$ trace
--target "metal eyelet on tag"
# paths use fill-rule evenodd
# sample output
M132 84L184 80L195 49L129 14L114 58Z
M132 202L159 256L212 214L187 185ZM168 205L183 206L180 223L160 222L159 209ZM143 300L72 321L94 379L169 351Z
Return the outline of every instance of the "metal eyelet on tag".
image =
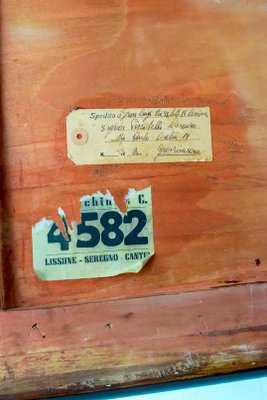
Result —
M77 129L75 129L72 133L72 138L73 142L77 145L82 145L86 143L87 143L89 136L87 131L83 129L79 128Z

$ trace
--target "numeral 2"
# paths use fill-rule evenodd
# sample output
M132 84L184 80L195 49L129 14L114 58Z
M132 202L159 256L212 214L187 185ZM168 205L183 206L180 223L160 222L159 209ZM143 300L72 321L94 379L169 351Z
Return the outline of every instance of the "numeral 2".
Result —
M124 243L126 245L141 245L148 244L148 237L146 236L138 236L147 223L147 218L145 213L139 210L130 210L124 217L124 223L130 223L134 220L132 219L136 219L138 220L137 224L132 230L125 238Z

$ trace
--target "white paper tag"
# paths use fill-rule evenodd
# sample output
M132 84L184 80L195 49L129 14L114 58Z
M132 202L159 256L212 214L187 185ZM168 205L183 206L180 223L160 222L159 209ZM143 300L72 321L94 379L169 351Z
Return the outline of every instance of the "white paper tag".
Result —
M210 124L210 111L208 106L202 108L158 108L126 109L80 109L72 111L67 118L67 133L68 157L77 165L95 164L173 162L212 161L211 129Z
M53 221L44 218L35 225L32 229L34 271L41 280L57 280L104 277L127 273L138 273L154 253L152 211L151 188L149 187L139 191L130 188L125 200L126 204L126 213L121 213L112 196L108 191L105 195L100 192L80 198L81 206L81 223L72 222L72 227L68 226L67 219L64 212L60 207L58 211L62 222L62 229Z

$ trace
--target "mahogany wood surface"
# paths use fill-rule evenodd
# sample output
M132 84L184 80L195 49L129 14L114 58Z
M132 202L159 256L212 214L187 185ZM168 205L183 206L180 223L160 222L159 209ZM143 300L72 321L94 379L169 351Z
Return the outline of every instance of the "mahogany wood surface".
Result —
M0 369L3 377L0 386L1 398L28 398L169 380L213 374L266 365L267 211L266 203L267 149L266 120L267 4L265 0L169 0L165 2L154 0L1 0L1 149L2 269L5 293L5 308L14 310L0 313ZM57 208L62 206L69 220L79 221L79 200L82 195L108 189L123 209L123 197L130 187L141 188L152 186L155 255L140 273L107 278L49 282L40 281L33 272L31 227L44 216L58 221ZM126 165L76 166L67 158L65 118L73 108L194 107L210 106L213 149L213 162Z
M264 2L200 1L112 1L58 0L53 2L29 0L7 0L2 2L2 75L6 179L4 196L6 225L5 249L6 303L9 307L27 307L79 303L90 301L203 289L231 284L266 280L267 239L266 176L266 85L265 63L267 58L266 32L267 28ZM141 273L108 278L67 282L42 282L35 276L32 265L32 250L31 227L43 217L57 218L57 208L62 207L66 211L68 220L79 220L79 198L99 190L111 190L120 205L129 187L143 188L148 185L152 186L155 242L155 255ZM213 162L127 165L76 166L67 158L65 118L73 107L102 108L141 107L210 106L212 122ZM262 261L258 268L255 263L256 258Z

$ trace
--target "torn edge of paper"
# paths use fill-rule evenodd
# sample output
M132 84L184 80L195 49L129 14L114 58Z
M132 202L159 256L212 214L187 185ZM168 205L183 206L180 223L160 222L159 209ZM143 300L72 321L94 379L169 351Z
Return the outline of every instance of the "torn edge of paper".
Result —
M126 208L126 213L122 213L116 204L114 198L108 190L105 194L99 192L84 196L80 198L81 214L81 220L77 224L74 220L69 227L65 213L61 207L57 209L62 222L62 229L52 220L43 218L32 227L33 257L33 264L36 275L42 280L62 280L71 279L94 278L113 276L125 273L138 273L154 254L152 207L151 186L141 190L129 189L128 193L125 198Z

